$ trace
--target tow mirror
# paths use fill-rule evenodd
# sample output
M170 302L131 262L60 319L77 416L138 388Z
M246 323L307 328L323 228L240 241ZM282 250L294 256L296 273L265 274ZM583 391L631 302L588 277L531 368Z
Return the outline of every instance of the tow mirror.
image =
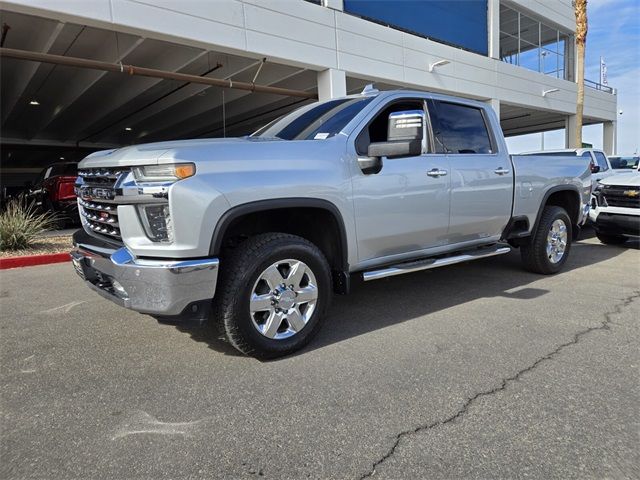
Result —
M369 157L381 157L396 158L421 155L422 151L423 140L425 129L425 115L423 110L409 110L390 113L388 120L387 142L378 142L370 144L368 151Z

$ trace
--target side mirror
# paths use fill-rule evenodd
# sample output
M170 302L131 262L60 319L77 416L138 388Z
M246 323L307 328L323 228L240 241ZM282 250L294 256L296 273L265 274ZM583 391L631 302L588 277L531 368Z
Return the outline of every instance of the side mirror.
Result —
M387 142L378 142L370 144L368 151L369 157L383 157L394 158L420 155L422 152L422 148L426 122L424 110L409 110L390 113L388 120Z
M368 157L383 157L394 158L414 156L420 155L422 151L422 144L421 140L398 140L394 141L371 143L368 148Z
M599 173L600 171L600 166L596 165L593 165L589 168L591 168L591 173L594 174Z

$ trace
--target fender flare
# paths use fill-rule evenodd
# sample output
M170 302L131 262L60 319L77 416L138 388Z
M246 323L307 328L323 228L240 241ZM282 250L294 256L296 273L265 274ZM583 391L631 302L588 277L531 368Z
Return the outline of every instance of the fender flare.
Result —
M580 190L574 185L558 185L550 188L544 195L541 202L533 227L531 231L531 236L537 229L544 209L550 196L556 193L565 191L575 193L578 198L578 211L574 212L579 217L581 205L581 199ZM571 219L572 217L572 212L567 212Z
M232 207L223 214L216 224L209 249L210 256L217 256L220 252L224 235L227 229L235 219L248 214L253 213L270 210L293 208L315 208L328 211L334 218L338 226L341 251L341 269L347 273L349 269L348 264L348 247L346 230L343 218L339 210L336 205L327 200L315 198L299 197L284 198L255 201L242 204Z

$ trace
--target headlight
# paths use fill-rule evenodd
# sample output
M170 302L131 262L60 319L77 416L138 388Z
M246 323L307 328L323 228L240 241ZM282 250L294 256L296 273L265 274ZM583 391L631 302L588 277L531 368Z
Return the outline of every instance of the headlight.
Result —
M169 205L165 204L157 205L140 205L138 208L147 235L152 241L161 242L173 242L174 238L172 222L170 212Z
M193 176L196 170L195 165L191 163L184 164L176 164L150 165L132 168L136 180L143 182L171 182L187 178Z

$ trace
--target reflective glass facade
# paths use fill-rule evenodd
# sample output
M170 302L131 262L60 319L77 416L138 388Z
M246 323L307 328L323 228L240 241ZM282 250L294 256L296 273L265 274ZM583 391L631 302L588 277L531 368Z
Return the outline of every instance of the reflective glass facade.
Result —
M488 55L487 0L344 0L344 11L380 23L443 43L462 48L484 55Z
M527 15L505 6L501 6L500 15L500 57L503 61L559 78L572 80L571 68L573 53L573 40L571 35L549 26Z

